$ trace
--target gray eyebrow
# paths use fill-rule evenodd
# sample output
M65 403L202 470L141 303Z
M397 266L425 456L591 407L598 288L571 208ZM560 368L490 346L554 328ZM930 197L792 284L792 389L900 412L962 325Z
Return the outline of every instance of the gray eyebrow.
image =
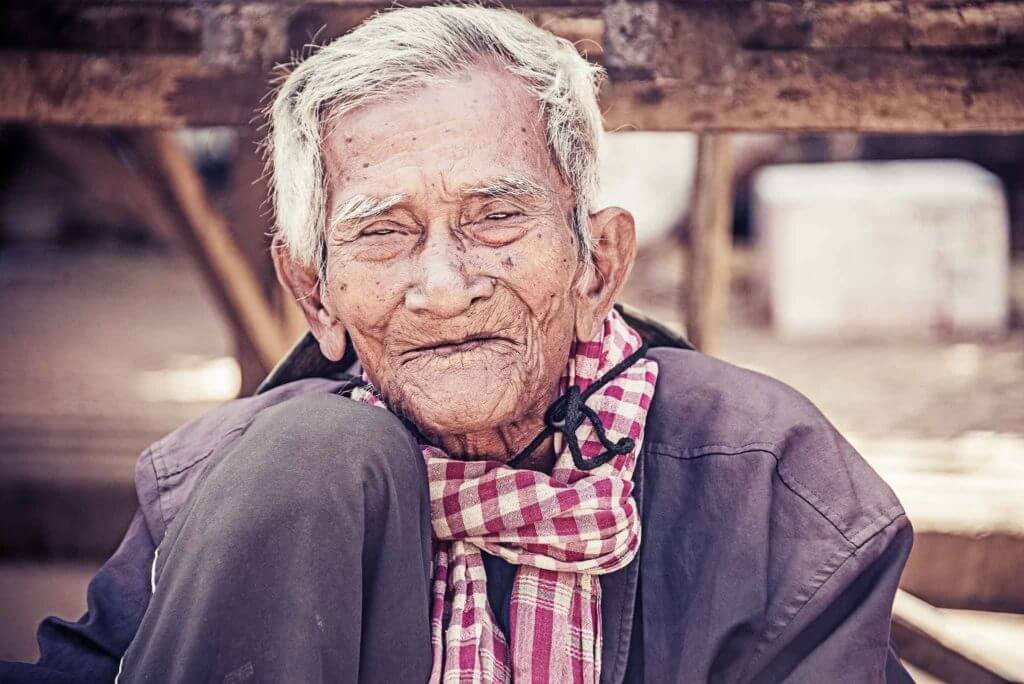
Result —
M406 199L404 194L395 194L383 197L373 197L359 194L352 197L333 211L330 220L329 228L333 230L337 225L353 221L366 219L381 215Z
M329 229L333 231L338 225L358 220L363 220L381 215L407 199L405 194L394 194L383 197L376 197L360 194L352 197L335 209L330 218ZM540 198L545 196L544 188L527 177L516 175L505 175L486 180L481 184L464 188L459 193L463 195L480 196L495 198Z
M516 197L521 198L532 197L539 198L545 196L545 191L540 185L526 177L514 175L507 175L488 180L479 185L463 189L461 194L474 195L495 198Z

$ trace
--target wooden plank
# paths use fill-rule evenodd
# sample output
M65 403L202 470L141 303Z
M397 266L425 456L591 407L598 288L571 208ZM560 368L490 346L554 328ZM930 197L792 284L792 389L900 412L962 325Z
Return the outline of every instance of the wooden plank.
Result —
M959 632L950 619L939 610L903 590L898 590L893 609L892 633L901 657L945 681L953 683L994 684L1024 681L1024 672L1016 672L991 654L984 644Z
M960 435L955 438L865 438L855 434L847 437L894 490L915 527L914 547L900 581L902 587L933 605L944 608L1024 612L1024 585L1021 581L1021 569L1024 565L1024 496L1024 440L1017 435L979 432Z
M1010 0L951 0L941 3L907 0L678 2L612 0L608 3L549 1L517 3L532 18L571 40L610 70L611 78L601 94L609 128L626 125L648 130L855 130L893 132L1024 131L1024 5ZM134 126L233 125L250 123L267 89L272 66L298 51L316 35L321 43L343 33L382 5L366 1L298 2L110 2L79 0L0 8L0 54L0 121Z
M153 180L160 189L169 212L177 219L176 224L184 240L191 247L222 307L240 335L244 336L256 353L265 371L269 371L288 350L289 343L263 292L262 285L231 236L225 220L210 206L200 179L188 157L172 134L164 132L138 133L138 148L153 174Z
M197 6L186 6L155 8L136 3L119 5L114 3L101 7L84 3L57 3L45 2L11 3L0 12L0 46L6 49L85 51L97 53L108 52L147 52L173 54L198 54L202 48L202 12Z
M685 306L686 334L696 348L709 354L715 354L718 348L718 336L725 314L728 296L731 251L733 152L730 136L722 134L705 134L700 137L694 193L694 210L689 235Z
M1024 63L1014 57L977 66L956 61L869 55L860 60L840 55L815 56L797 53L789 55L739 56L728 70L728 78L716 83L713 78L676 79L666 78L606 83L602 91L602 105L608 129L626 126L640 130L824 132L837 131L925 133L1024 132Z
M1017 612L1024 611L1024 588L1021 581L1021 569L1024 565L1024 536L1003 531L980 531L974 534L958 530L945 531L926 530L915 533L914 548L901 579L901 585L937 606L962 609ZM912 516L915 526L918 519Z
M256 116L259 103L268 88L268 79L262 72L234 74L203 64L197 57L173 55L136 56L38 52L0 52L0 120L39 124L55 124L133 127L167 127L246 124Z
M991 0L987 2L908 2L904 0L847 0L842 2L787 3L783 2L753 2L748 10L735 12L737 37L742 46L757 48L829 50L857 48L874 48L889 51L941 51L950 49L1013 48L1024 34L1024 7L1014 0Z
M670 3L647 3L642 12L626 13L634 4L616 1L606 11L625 31L614 31L609 18L603 59L614 77L603 90L608 126L632 125L644 130L852 130L890 132L1024 131L1024 4L1007 2L947 3L937 8L924 3L857 0L845 3L832 2ZM965 12L968 20L950 23Z

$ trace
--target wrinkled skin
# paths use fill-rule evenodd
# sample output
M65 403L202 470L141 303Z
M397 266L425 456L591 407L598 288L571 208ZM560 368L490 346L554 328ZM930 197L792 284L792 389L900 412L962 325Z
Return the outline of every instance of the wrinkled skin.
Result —
M574 199L549 155L536 100L517 78L491 64L482 64L447 82L422 88L400 99L370 104L335 118L326 128L324 146L328 217L359 195L375 198L404 195L394 206L373 217L328 222L325 278L293 261L283 249L273 250L279 278L298 300L325 356L337 360L345 350L346 330L368 375L392 408L405 414L453 457L507 460L520 451L543 426L544 411L554 398L574 340L594 337L627 275L636 249L632 216L620 208L607 208L588 217L596 248L589 263L581 263L570 224ZM526 196L487 196L467 192L509 175L529 180L535 189ZM553 452L548 444L528 466L549 468Z

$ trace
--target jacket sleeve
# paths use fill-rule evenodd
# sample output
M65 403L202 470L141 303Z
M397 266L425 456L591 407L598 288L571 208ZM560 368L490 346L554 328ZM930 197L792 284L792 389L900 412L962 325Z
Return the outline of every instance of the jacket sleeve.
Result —
M905 515L901 514L861 545L827 559L817 573L811 577L791 603L791 620L771 642L763 645L744 679L755 682L913 682L899 661L889 639L892 607L900 576L912 545L912 528Z
M16 683L27 682L53 684L114 682L121 657L127 649L141 621L150 597L150 570L155 547L140 509L135 514L119 547L90 581L87 596L87 611L76 623L50 616L39 625L38 638L41 656L37 664L17 663L0 663L0 681Z

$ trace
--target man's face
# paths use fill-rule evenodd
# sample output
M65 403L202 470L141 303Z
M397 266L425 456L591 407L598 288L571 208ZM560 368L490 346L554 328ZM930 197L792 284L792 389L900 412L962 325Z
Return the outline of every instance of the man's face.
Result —
M525 411L548 405L569 355L579 295L577 247L570 226L573 196L559 175L545 143L545 127L535 99L515 76L483 65L448 84L428 86L400 100L370 105L345 114L330 126L325 137L325 171L328 178L326 272L322 292L323 304L346 328L366 371L392 407L410 416L427 434L467 434L517 422Z

